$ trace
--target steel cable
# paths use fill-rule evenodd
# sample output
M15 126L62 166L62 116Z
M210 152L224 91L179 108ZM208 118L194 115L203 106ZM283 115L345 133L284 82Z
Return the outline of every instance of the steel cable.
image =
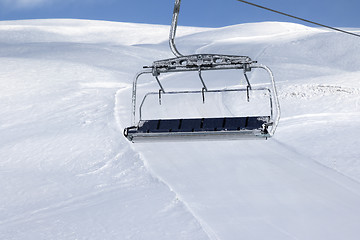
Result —
M273 12L289 17L299 20L316 25L326 28L336 31L341 32L347 34L354 35L352 36L360 37L360 35L355 33L350 32L337 28L336 28L322 24L312 21L302 18L291 15L283 12L272 9L256 4L246 1L242 0L238 0L236 1L242 2L246 4L254 6L265 10Z

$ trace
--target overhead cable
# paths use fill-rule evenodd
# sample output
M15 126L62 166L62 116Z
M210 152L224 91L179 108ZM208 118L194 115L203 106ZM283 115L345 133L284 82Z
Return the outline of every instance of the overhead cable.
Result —
M237 1L241 2L269 11L273 12L293 18L299 20L316 25L326 28L336 31L341 32L347 34L354 35L352 36L360 37L360 35L355 33L346 31L338 28L336 28L322 24L315 22L302 18L291 15L283 12L272 9L256 4L247 1L241 0L237 0Z

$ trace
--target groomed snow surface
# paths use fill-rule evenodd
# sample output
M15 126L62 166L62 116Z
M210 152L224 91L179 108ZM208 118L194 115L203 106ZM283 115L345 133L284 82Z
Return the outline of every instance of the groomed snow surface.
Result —
M272 69L276 78L282 112L282 117L275 136L267 141L252 141L171 142L132 144L123 137L122 130L131 124L131 88L134 74L153 61L172 57L167 41L169 26L77 20L33 20L25 21L0 22L0 239L188 239L245 239L358 240L360 235L360 46L359 38L290 23L270 22L238 25L215 29L179 27L177 44L180 51L186 54L199 53L218 53L249 56ZM160 78L167 89L201 89L200 81L195 82L186 77L172 74ZM242 73L238 74L240 80L231 80L233 73L224 72L204 75L210 86L232 87L241 83ZM139 94L159 89L152 78L145 78L139 81ZM232 101L224 101L215 106L221 110ZM249 74L250 80L259 79L255 71ZM174 107L186 97L172 102Z

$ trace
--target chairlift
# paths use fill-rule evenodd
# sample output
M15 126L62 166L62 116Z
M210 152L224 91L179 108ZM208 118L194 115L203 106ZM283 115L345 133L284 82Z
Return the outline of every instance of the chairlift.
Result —
M144 66L144 70L140 72L136 75L133 83L132 100L132 121L133 125L124 129L124 135L130 142L157 141L214 140L257 139L266 139L273 136L279 121L280 115L280 110L274 78L272 72L267 66L259 64L246 56L241 56L214 54L196 54L184 56L177 49L175 43L175 36L181 0L175 0L174 11L169 40L170 48L176 57L168 59L156 61L150 66ZM269 114L263 115L228 116L216 117L184 118L173 118L143 119L142 112L145 100L151 95L157 95L159 100L160 105L163 97L163 96L181 94L198 94L202 96L202 101L205 102L206 94L211 93L246 92L246 101L251 101L250 92L254 91L266 91L269 99ZM242 71L246 81L246 86L233 89L209 89L202 75L203 71L214 71L216 70L238 70ZM169 91L165 90L159 78L160 74L176 73L181 74L185 72L197 72L202 88L194 91ZM146 93L138 108L137 105L137 89L138 81L141 75L152 74L159 87L159 91ZM251 85L247 73L256 69L263 69L269 74L269 84L255 87ZM137 123L136 113L139 109L139 118Z

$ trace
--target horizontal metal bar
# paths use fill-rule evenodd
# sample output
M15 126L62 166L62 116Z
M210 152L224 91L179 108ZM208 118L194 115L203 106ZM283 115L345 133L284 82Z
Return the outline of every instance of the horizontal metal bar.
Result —
M202 94L202 90L195 90L191 91L173 91L162 93L162 95L166 95L185 94ZM213 90L209 90L205 93L211 93L230 92L236 92L247 91L247 88L240 88L236 89L229 89ZM148 92L144 97L139 107L139 120L142 120L142 110L144 103L146 99L149 95L157 95L160 93L156 92ZM270 98L271 110L271 120L273 117L272 112L273 114L272 105L272 96L271 91L269 88L263 87L259 87L257 88L252 88L252 91L268 91L270 95L269 98Z
M213 93L228 92L232 92L247 91L246 86L245 88L229 89L212 90L208 90L207 93ZM162 94L164 95L169 94L167 95L176 94L189 94L202 93L202 91L200 90L194 90L190 91L172 91L164 93ZM269 88L263 87L257 87L253 88L252 87L252 91L261 90L269 91L271 94L271 90ZM158 92L150 92L146 94L145 97L148 95L158 94Z
M224 140L222 141L245 139L262 139L266 140L266 139L271 137L271 135L262 133L260 130L246 130L242 131L235 131L201 132L183 132L155 133L138 133L128 134L127 137L130 141L135 142L150 142L155 140L158 141L165 141L169 142L174 141L182 141L186 140L186 141L209 140L217 140L215 141Z

